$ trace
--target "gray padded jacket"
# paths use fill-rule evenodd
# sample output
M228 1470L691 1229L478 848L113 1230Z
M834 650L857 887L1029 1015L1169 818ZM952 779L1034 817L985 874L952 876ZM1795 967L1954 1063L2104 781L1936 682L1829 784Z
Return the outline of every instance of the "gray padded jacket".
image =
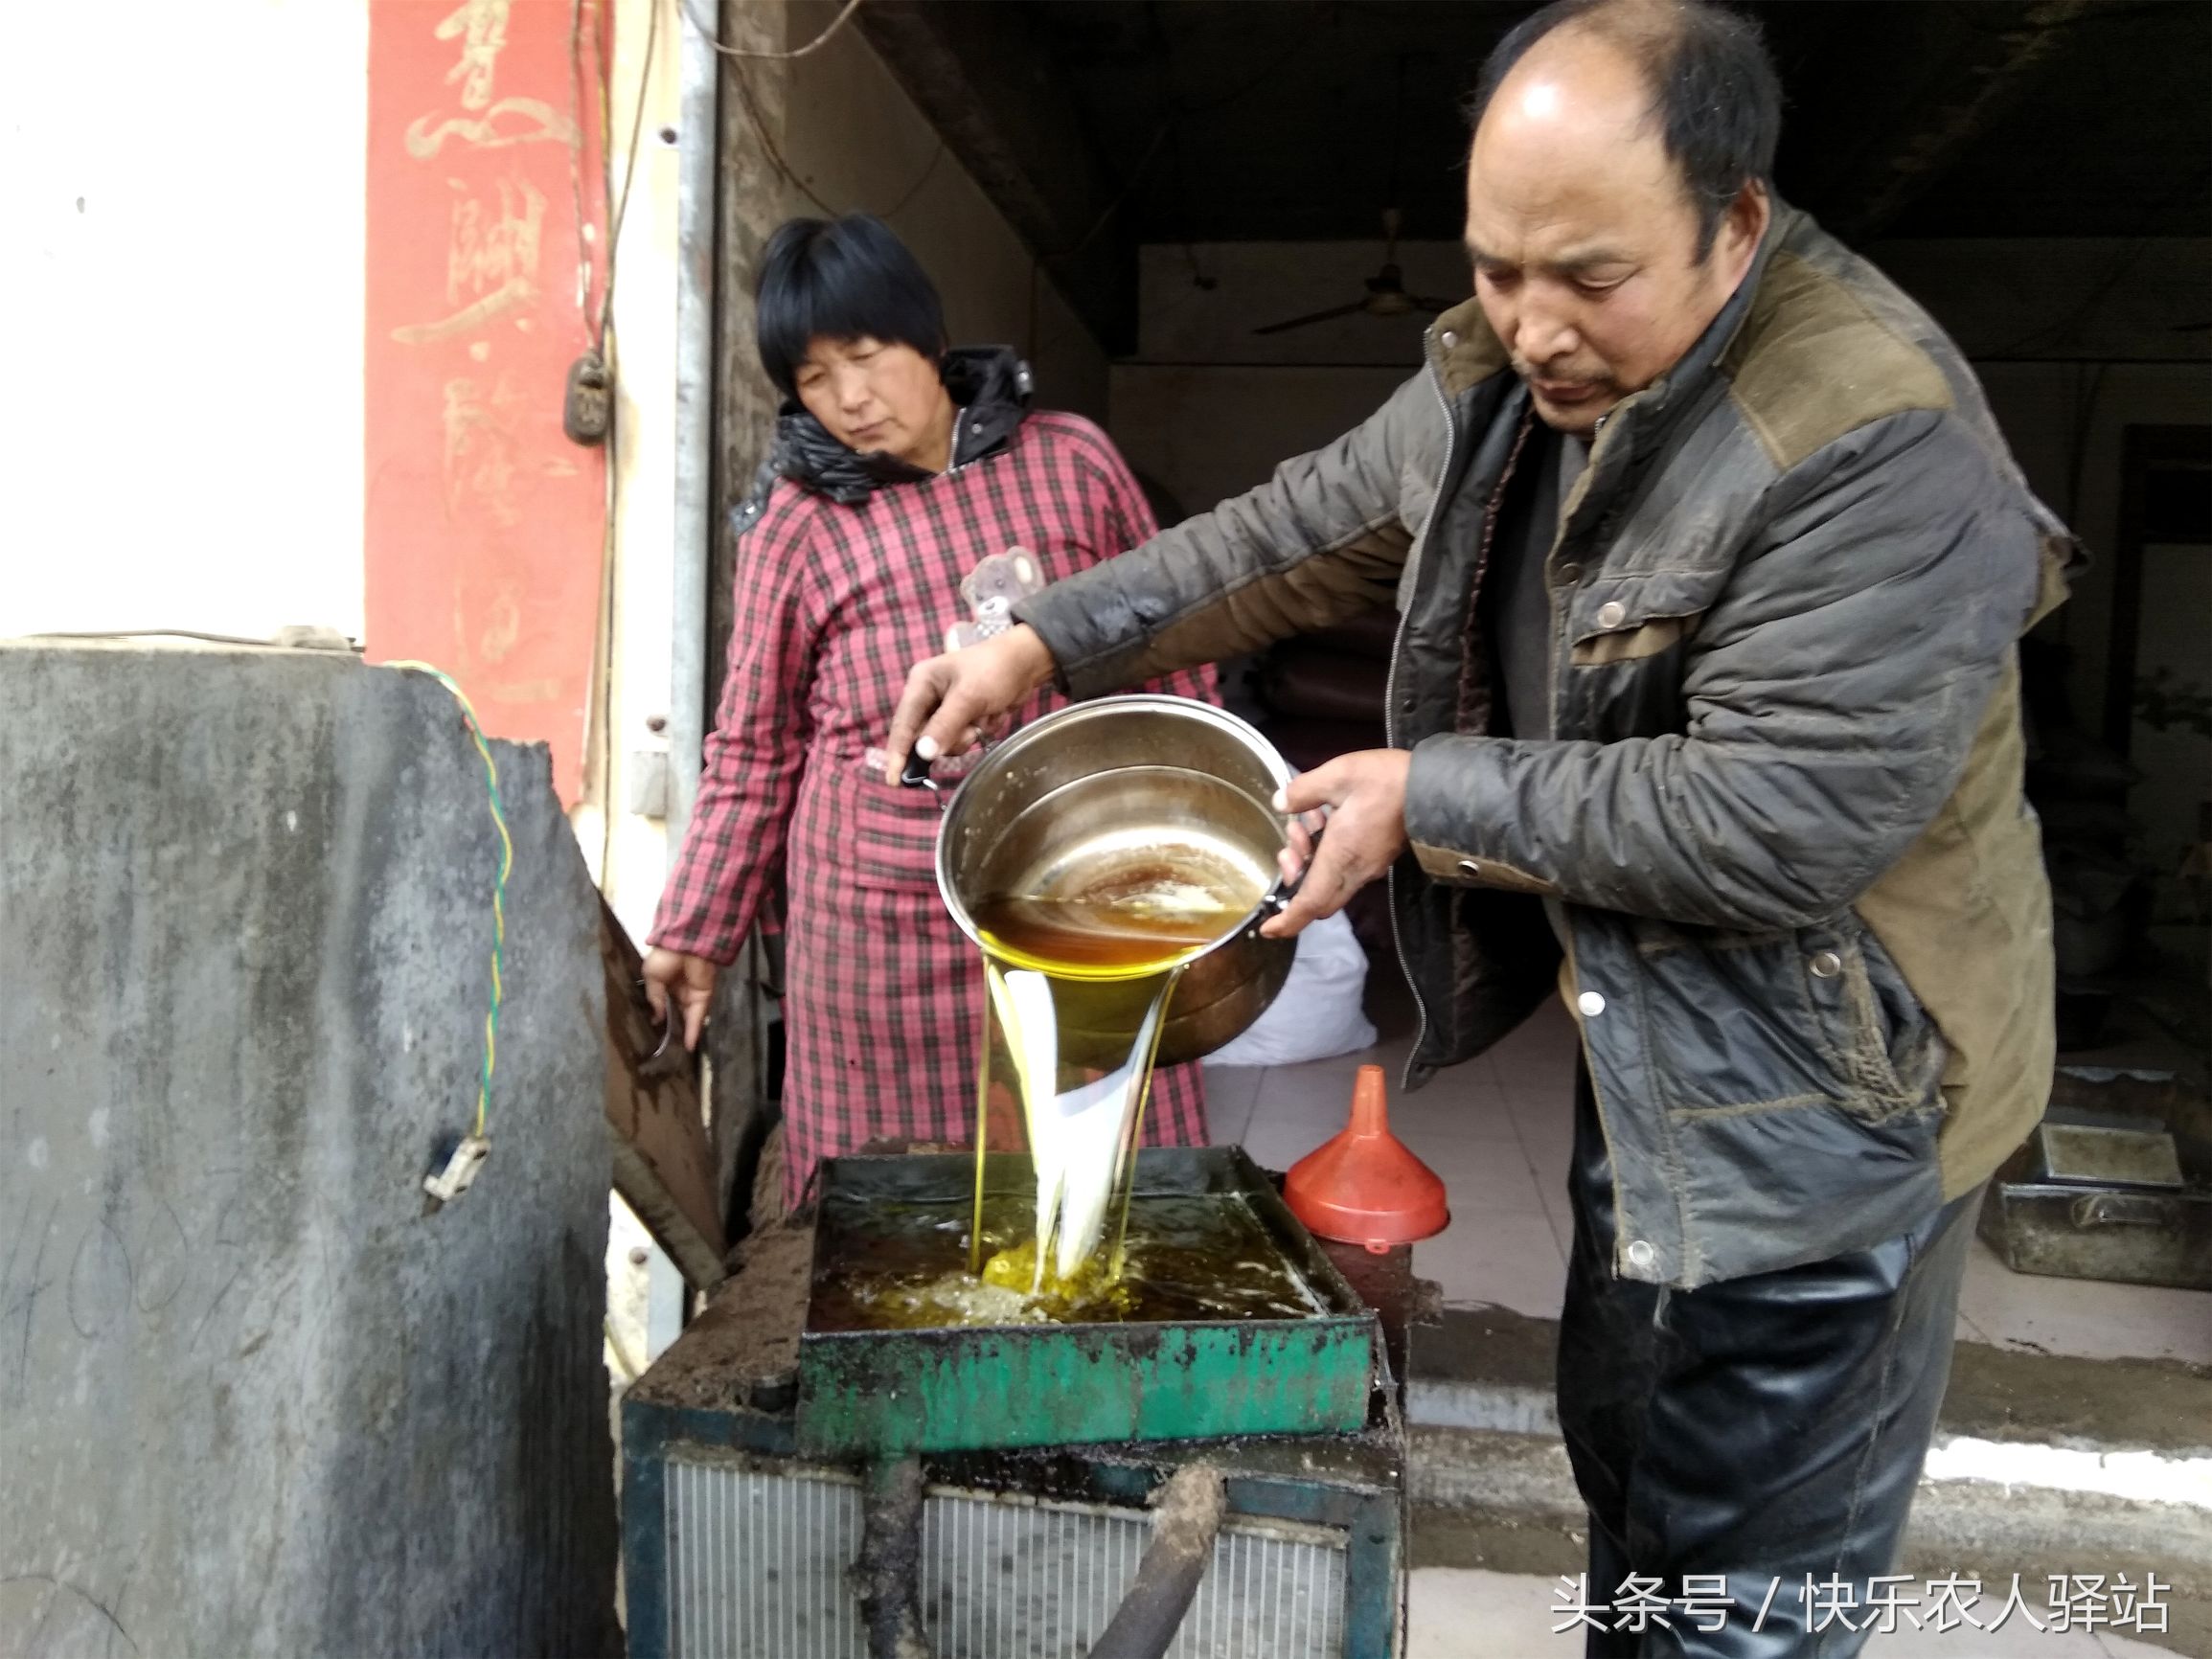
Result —
M1362 425L1248 492L1016 607L1045 640L1071 694L1095 694L1394 603L1401 612L1389 689L1390 742L1412 753L1405 818L1412 847L1391 877L1401 958L1423 1012L1407 1085L1479 1052L1525 1017L1555 978L1578 1021L1614 1170L1619 1274L1682 1287L1815 1261L1892 1236L1987 1177L2035 1123L2047 1098L2054 1050L2050 912L2037 824L2023 798L2017 639L2063 592L2075 543L2025 486L1957 349L1916 305L1803 215L1780 206L1750 274L1676 369L1608 416L1548 557L1552 739L1489 737L1493 689L1472 607L1502 487L1532 416L1527 394L1471 301L1428 330L1425 367ZM1485 531L1457 546L1425 533L1473 491Z

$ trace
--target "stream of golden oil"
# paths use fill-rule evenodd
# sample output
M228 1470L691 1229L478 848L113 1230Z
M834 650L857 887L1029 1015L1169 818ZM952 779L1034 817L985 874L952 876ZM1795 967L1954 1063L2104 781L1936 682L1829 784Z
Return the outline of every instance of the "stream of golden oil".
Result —
M1246 912L1166 864L1121 872L1109 888L1093 888L1077 898L1005 897L983 901L973 911L990 972L1029 968L1050 982L1062 1074L1070 1063L1101 1075L1123 1066L1149 1023L1152 1035L1134 1082L1135 1103L1124 1125L1109 1173L1107 1237L1065 1284L1058 1280L1044 1238L993 1254L987 1253L984 1204L992 998L986 997L984 1040L979 1057L976 1180L969 1271L992 1284L1065 1298L1087 1294L1119 1279L1124 1268L1135 1150L1149 1102L1154 1057L1164 1020L1152 1021L1152 1011L1172 996L1183 966L1241 921ZM1033 1125L1054 1102L1024 1098L1024 1122ZM1016 1091L1053 1089L1056 1079L1021 1079L1016 1066ZM1022 1053L1022 1033L1005 1032L1007 1049Z

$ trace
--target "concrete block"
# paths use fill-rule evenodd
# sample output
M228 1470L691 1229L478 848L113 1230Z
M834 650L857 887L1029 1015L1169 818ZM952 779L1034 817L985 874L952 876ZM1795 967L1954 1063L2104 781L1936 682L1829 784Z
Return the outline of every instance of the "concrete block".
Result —
M609 1161L601 1106L603 994L595 896L538 750L495 745L514 849L490 1159L469 1193L428 1214L421 1182L471 1124L483 1043L496 848L480 761L449 694L433 681L324 653L21 643L0 648L0 1651L13 1656L619 1652L613 1607L616 1535L602 1329Z

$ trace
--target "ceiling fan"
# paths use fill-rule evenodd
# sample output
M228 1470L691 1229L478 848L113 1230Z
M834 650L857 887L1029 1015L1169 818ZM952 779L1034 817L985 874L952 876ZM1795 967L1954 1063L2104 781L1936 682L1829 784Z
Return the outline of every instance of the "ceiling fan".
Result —
M1383 318L1403 316L1417 310L1432 314L1449 307L1455 301L1407 293L1396 253L1402 223L1401 211L1394 207L1383 211L1382 219L1386 241L1384 260L1377 273L1365 280L1366 297L1337 307L1261 327L1252 330L1255 335L1273 334L1357 313Z
M1395 205L1385 208L1380 217L1385 239L1384 260L1376 274L1365 280L1366 295L1351 303L1254 329L1254 335L1269 335L1356 314L1383 318L1398 318L1416 311L1433 314L1449 307L1455 301L1410 294L1405 289L1402 271L1397 261L1397 246L1403 223L1400 209ZM1404 90L1407 61L1402 55L1397 60L1391 140L1390 172L1387 200L1398 201L1403 132Z

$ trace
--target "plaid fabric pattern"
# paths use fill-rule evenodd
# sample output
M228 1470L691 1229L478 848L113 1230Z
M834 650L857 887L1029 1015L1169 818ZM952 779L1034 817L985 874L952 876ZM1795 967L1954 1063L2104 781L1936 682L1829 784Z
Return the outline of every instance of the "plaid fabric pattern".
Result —
M936 796L885 784L864 757L882 737L911 664L943 649L946 629L969 618L959 584L984 557L1019 545L1038 557L1047 580L1058 580L1151 537L1157 527L1111 441L1087 420L1065 413L1031 413L1004 449L927 481L885 487L858 506L837 506L786 478L738 549L728 674L692 820L650 937L650 943L729 964L781 882L787 890L786 1198L800 1203L818 1162L881 1137L969 1141L984 999L980 956L944 910L934 880ZM1147 1144L1203 1145L1207 1137L1197 1066L1160 1071L1146 1120ZM1159 682L1162 691L1217 700L1210 668ZM1020 712L1026 722L1065 700L1047 691Z

